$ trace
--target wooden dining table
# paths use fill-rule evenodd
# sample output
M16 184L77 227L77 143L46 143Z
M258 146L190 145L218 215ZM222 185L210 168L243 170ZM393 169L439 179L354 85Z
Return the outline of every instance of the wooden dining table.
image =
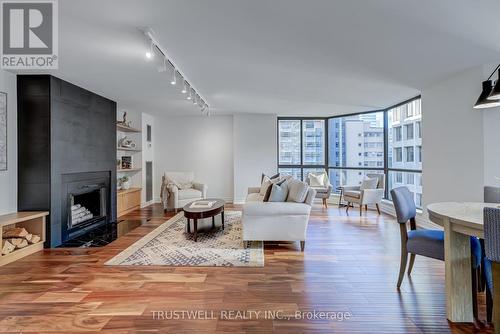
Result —
M444 228L445 236L445 274L447 319L453 322L474 322L473 311L472 284L471 269L471 255L470 236L484 238L483 209L487 207L500 208L499 203L455 202L444 202L431 204L427 206L430 220Z

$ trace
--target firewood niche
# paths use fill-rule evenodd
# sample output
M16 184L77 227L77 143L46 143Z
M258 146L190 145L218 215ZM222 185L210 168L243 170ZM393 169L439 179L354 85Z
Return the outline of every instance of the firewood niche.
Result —
M0 216L0 232L2 236L2 251L0 257L0 265L6 264L43 249L45 238L45 218L49 212L18 212Z

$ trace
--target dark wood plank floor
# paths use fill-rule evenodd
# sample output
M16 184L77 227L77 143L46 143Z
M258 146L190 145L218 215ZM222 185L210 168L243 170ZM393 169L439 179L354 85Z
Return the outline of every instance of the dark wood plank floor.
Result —
M42 332L65 333L79 332L120 333L196 333L207 332L230 333L432 333L492 333L485 325L456 324L450 325L445 317L444 266L442 262L418 257L411 279L405 278L400 293L395 288L398 271L400 246L399 229L393 218L384 215L378 216L372 211L360 218L355 209L349 216L339 208L322 209L318 204L314 207L308 230L308 239L305 252L301 253L299 243L265 244L265 268L220 268L132 267L104 266L104 262L165 221L172 214L164 215L158 204L126 215L122 230L129 226L141 225L109 245L98 249L65 249L47 250L0 268L0 332ZM228 310L273 310L292 314L296 311L350 312L350 320L271 320L267 319L233 320L208 319L204 320L159 320L153 318L153 311L180 310L205 310ZM480 295L480 316L484 319L484 296ZM234 211L240 207L228 206Z

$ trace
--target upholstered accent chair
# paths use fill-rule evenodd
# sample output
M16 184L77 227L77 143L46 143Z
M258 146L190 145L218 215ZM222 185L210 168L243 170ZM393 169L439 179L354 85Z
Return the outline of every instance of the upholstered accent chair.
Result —
M484 188L484 202L487 203L500 203L500 187L486 186Z
M165 211L170 210L176 210L193 201L206 198L207 190L207 185L194 181L194 172L165 172L162 178L161 195L161 200Z
M412 194L407 187L399 187L391 190L391 194L396 212L397 220L400 226L401 242L401 257L400 270L397 284L397 288L400 288L406 270L408 259L408 254L410 254L410 258L408 270L408 277L411 273L414 265L416 255L424 256L440 260L444 260L444 232L440 230L416 229L416 208ZM473 279L473 299L477 294L477 281L474 279L476 271L479 267L481 262L481 247L478 239L471 236L471 246L472 266L471 271ZM477 317L477 303L475 302L474 316ZM410 230L406 229L408 221L410 224Z
M364 205L366 212L368 209L368 205L375 205L378 213L380 214L380 209L379 205L382 200L384 196L385 188L385 174L381 173L376 173L372 174L368 174L366 175L368 179L374 179L378 180L375 186L369 188L364 184L370 183L370 180L364 180L360 186L343 186L343 193L344 199L347 203L346 211L348 212L350 206L354 206L351 204L355 203L359 205L360 215L362 214L362 210Z
M500 209L494 208L484 208L484 231L485 255L483 263L483 274L485 279L486 291L487 321L491 322L494 317L495 320L495 327L500 333L500 307L494 307L494 305L500 305L500 294L498 293L494 294L494 286L500 286ZM497 198L487 196L487 189L496 193L500 192L500 188L490 187L485 187L485 202L494 203L500 202ZM495 311L495 315L493 318L493 311Z
M312 172L307 174L305 182L313 189L316 190L316 198L322 199L322 202L326 209L328 206L328 200L330 197L333 188L330 182L327 171L323 171L321 172Z

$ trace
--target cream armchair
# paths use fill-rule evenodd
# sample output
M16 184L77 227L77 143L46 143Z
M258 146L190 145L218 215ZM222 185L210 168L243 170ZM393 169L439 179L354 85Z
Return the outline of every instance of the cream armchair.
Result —
M347 207L346 211L348 212L350 206L354 203L358 204L360 207L360 216L362 213L363 205L367 211L369 205L375 205L377 210L378 214L380 214L380 210L379 205L382 200L384 196L385 188L385 174L366 174L367 178L372 179L377 179L378 181L376 185L373 189L365 188L363 183L359 186L343 186L343 193L344 199L347 203Z
M206 198L207 192L207 185L194 181L194 172L167 172L162 176L161 196L161 200L164 210L176 210L193 201Z
M330 197L333 188L330 182L327 171L316 173L312 172L308 174L305 181L312 189L316 190L316 198L321 198L324 206L328 209L328 200ZM316 178L315 181L311 182L311 173L313 177L320 177L318 183L318 179Z

